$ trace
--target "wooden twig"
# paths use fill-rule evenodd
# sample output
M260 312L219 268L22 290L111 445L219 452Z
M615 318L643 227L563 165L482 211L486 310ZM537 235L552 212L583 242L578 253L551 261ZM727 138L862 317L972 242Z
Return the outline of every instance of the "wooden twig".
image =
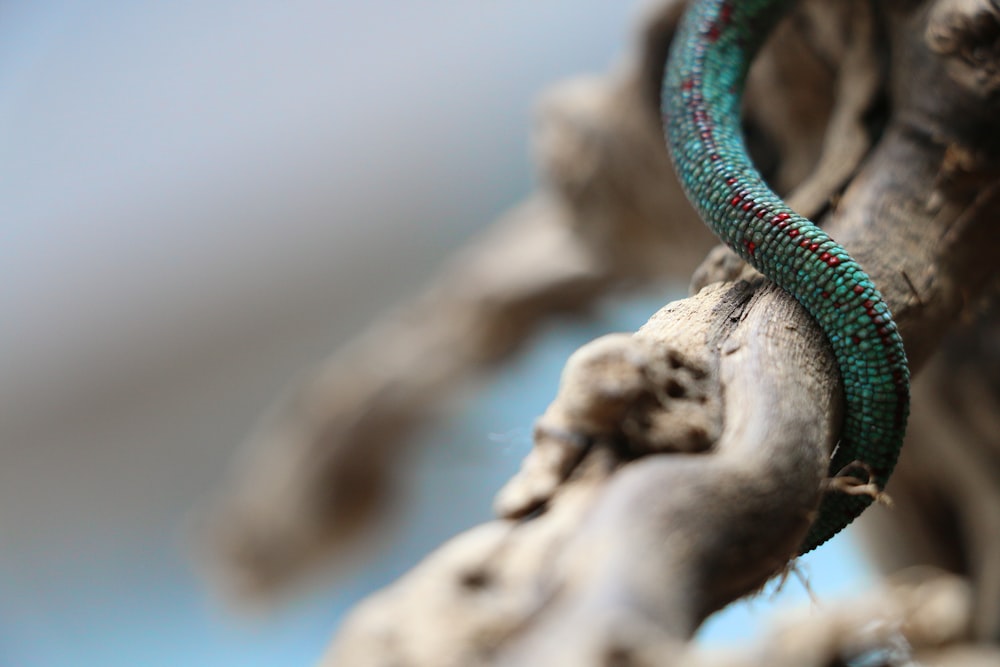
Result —
M788 565L816 507L839 422L839 382L820 332L793 300L747 270L726 251L715 251L696 275L697 295L662 309L636 335L605 338L579 351L568 365L559 394L539 422L535 449L496 502L501 518L451 540L395 584L361 604L337 635L328 664L470 665L483 664L628 664L653 655L659 665L675 659L706 615L758 587ZM672 255L660 229L675 229L704 246L668 173L651 94L678 7L670 2L649 18L639 53L607 79L576 82L544 101L540 148L547 189L470 250L417 302L336 357L261 433L275 443L220 507L215 524L228 565L260 589L280 583L370 518L402 436L462 377L502 360L553 310L579 309L612 287L661 275L658 262ZM828 117L854 134L848 151L821 135L809 144L827 151L801 199L814 208L834 198L824 225L870 273L896 314L914 371L925 365L966 305L978 301L995 274L996 210L1000 210L1000 151L993 140L999 101L983 94L992 79L962 75L964 43L982 43L990 2L892 3L876 7L863 33L833 51L831 80L867 82L863 94L842 96ZM852 25L835 3L811 2L793 20ZM763 54L763 70L806 40L803 30L788 31ZM888 61L883 116L872 118L872 66ZM779 166L794 150L812 150L789 145L776 156ZM996 569L984 568L984 581L997 583ZM781 98L772 88L752 99ZM809 77L823 57L798 73ZM946 20L946 40L934 25Z

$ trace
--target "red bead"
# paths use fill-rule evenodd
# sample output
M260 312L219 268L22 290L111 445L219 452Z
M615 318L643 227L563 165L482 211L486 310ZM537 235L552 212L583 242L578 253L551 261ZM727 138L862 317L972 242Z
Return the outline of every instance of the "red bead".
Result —
M830 267L839 265L840 261L840 259L839 258L835 256L831 256L827 262Z
M800 232L796 229L792 229L788 231L788 235L793 238L797 236Z
M732 7L727 2L720 7L719 18L721 22L725 25L729 23L731 19Z
M862 285L858 284L853 287L854 294L861 294L864 292L864 288Z

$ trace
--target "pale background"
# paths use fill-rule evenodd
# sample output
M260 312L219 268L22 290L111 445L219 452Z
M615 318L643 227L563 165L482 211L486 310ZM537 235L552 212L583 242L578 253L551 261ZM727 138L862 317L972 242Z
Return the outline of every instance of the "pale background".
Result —
M637 4L567 0L319 2L23 0L0 4L0 667L127 665L308 665L319 655L347 605L406 569L438 542L489 515L489 499L529 446L530 423L551 398L563 360L576 346L606 331L633 329L679 289L608 307L598 321L554 326L537 346L455 411L455 420L422 437L429 447L413 470L413 502L368 568L338 582L323 580L265 616L241 621L211 598L191 567L185 530L187 518L212 489L256 415L284 384L359 330L389 304L406 297L456 248L533 187L527 148L532 100L544 87L567 76L604 71L622 53L638 9ZM840 539L806 568L818 593L841 591L870 575ZM709 626L706 641L732 641L756 631L745 604ZM785 594L801 602L804 589L792 581ZM749 608L763 616L771 606L762 600Z

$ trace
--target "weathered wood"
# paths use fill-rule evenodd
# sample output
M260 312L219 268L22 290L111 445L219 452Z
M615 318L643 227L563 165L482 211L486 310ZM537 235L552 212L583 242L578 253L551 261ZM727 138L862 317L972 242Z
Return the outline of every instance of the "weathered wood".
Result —
M582 349L568 362L559 394L537 424L534 452L496 500L500 519L454 538L393 585L361 604L339 632L326 664L412 665L670 663L706 616L785 569L816 506L840 415L838 379L823 336L798 306L720 248L695 273L696 295L665 308L635 335L608 336ZM457 261L424 297L333 360L262 433L277 445L244 479L216 517L230 569L263 590L280 583L370 520L401 438L462 378L502 360L553 310L578 310L611 288L661 275L665 261L682 261L662 229L703 248L706 241L667 175L654 97L679 3L667 3L646 17L637 52L609 77L563 86L543 101L539 152L547 189ZM763 168L782 188L800 185L790 198L804 215L821 214L826 228L859 260L882 290L900 326L915 371L927 363L955 321L984 295L995 278L1000 202L1000 96L996 96L1000 13L988 1L876 2L805 2L755 65L747 117ZM951 408L940 394L916 391L915 434L903 449L901 498L920 497L926 476L947 475L930 498L953 498L977 527L937 560L979 583L972 625L980 638L999 636L1000 563L994 513L973 509L996 492L1000 458L995 447L942 459L924 449L925 426L945 441L962 427L967 402ZM736 664L806 664L854 647L859 625L845 626L797 656L801 662L732 662ZM830 83L832 107L803 101L782 106L781 88ZM978 415L998 409L995 392L978 392ZM996 381L969 363L969 386ZM275 498L274 488L292 488L291 497ZM969 622L946 638L959 643ZM886 563L894 560L881 532ZM917 530L928 522L903 521Z

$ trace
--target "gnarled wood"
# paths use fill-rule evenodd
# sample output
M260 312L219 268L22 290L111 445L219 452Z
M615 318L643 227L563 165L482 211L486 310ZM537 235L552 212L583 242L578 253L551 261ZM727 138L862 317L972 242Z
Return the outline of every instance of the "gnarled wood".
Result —
M838 381L820 332L791 299L762 282L726 251L717 249L695 275L698 295L666 307L635 335L609 337L580 350L568 365L559 394L538 423L535 449L496 501L501 519L454 538L395 584L360 605L338 634L327 663L412 665L670 663L705 616L785 569L817 503L838 420ZM562 87L545 101L539 151L547 189L456 262L423 298L332 361L262 434L276 443L273 456L242 481L217 516L230 568L259 589L278 584L369 519L401 438L459 378L501 360L552 310L579 309L611 287L649 279L677 259L664 228L705 247L666 169L654 98L678 3L668 3L647 17L638 52L609 77ZM994 2L976 1L826 3L806 2L763 54L748 112L754 141L763 167L784 189L801 182L796 201L806 215L825 211L825 226L865 267L892 306L915 371L926 364L956 321L994 280L1000 204L1000 99L995 94L997 14ZM938 392L916 391L914 433L903 450L899 503L950 499L975 524L935 558L977 582L974 619L942 641L953 648L970 624L979 638L998 637L1000 588L993 513L974 509L997 491L1000 456L987 446L946 459L924 448L927 432L943 443L971 424L982 441L998 394L976 391L977 417L943 400L947 382ZM769 76L790 53L811 52L786 72L788 86L840 81L835 107L773 117L767 109L783 99ZM835 636L802 651L800 663L732 662L742 664L817 664L852 644L859 627L843 623ZM899 557L880 531L885 562L927 562ZM972 363L968 386L996 383ZM903 528L943 525L915 520L902 508ZM977 657L955 653L943 664L972 665ZM801 165L823 147L812 177ZM932 488L926 480L944 474L948 482ZM836 144L840 131L850 132L849 146ZM268 495L284 484L291 497ZM801 132L811 141L780 141ZM832 120L826 135L816 114ZM703 659L683 652L684 665Z

